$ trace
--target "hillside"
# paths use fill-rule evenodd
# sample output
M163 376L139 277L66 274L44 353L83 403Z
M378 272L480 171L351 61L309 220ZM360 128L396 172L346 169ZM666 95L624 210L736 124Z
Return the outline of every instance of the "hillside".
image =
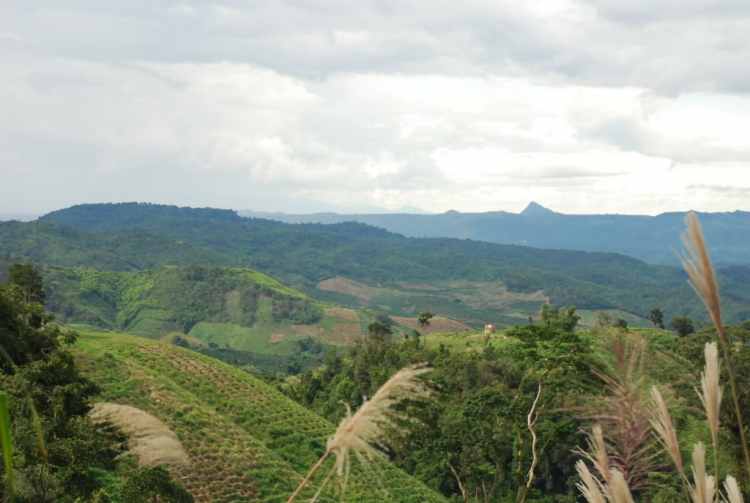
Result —
M357 223L292 225L265 220L243 218L227 210L194 209L130 203L110 205L83 205L45 215L43 222L0 224L0 252L10 252L58 265L79 265L81 241L90 255L99 248L112 256L111 268L154 266L154 262L171 265L170 257L146 251L151 240L171 240L187 250L174 259L196 263L253 267L318 300L344 304L349 307L368 306L399 317L425 309L478 326L488 321L507 325L522 322L535 314L542 298L555 305L574 304L582 310L617 309L644 318L654 306L664 309L667 319L680 314L702 319L707 315L687 284L680 268L650 265L623 255L554 250L453 239L411 239ZM750 285L727 278L726 315L729 320L740 321L750 317ZM325 283L334 278L355 283L355 288ZM121 250L110 245L121 239L130 244ZM58 222L53 236L47 222ZM58 225L74 225L93 233Z
M246 269L194 265L190 266L167 266L135 272L102 271L88 268L66 268L45 265L42 270L47 298L46 307L57 315L58 322L74 328L91 328L112 330L169 341L179 337L193 346L236 350L269 355L292 354L313 350L320 355L324 345L347 343L357 339L373 316L350 309L333 307L319 303L257 271ZM310 337L318 342L318 346L308 348ZM0 259L0 267L4 272L6 268Z
M334 426L248 374L216 360L179 348L143 338L113 334L83 334L76 347L77 360L85 374L102 387L101 401L133 406L151 414L165 423L181 442L189 457L189 466L172 468L173 475L193 494L197 502L284 502L324 450L326 438L334 432ZM378 462L378 472L388 493L381 491L377 483L356 469L342 501L371 502L439 502L444 500L417 481L385 462ZM334 483L321 501L340 501ZM309 500L314 491L307 489L303 495Z
M680 264L670 249L680 247L679 231L683 228L684 213L667 213L655 216L633 215L568 215L554 212L532 202L521 214L505 212L465 213L454 211L433 215L407 214L347 214L325 213L306 215L244 211L239 213L244 216L269 219L289 223L323 223L358 222L379 227L411 237L445 237L478 240L494 243L522 245L541 248L620 253L653 263L675 265ZM715 259L718 264L750 264L750 212L736 211L732 213L699 213Z

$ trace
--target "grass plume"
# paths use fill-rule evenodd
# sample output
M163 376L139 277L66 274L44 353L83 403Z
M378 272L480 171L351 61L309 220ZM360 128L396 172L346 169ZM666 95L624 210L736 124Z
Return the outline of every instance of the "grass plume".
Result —
M602 487L599 481L592 475L587 466L583 461L579 460L576 464L576 469L581 480L576 485L587 502L592 503L605 503L605 498L602 492Z
M712 503L715 497L716 483L714 476L708 475L706 471L705 454L705 449L702 442L699 442L694 445L693 456L692 454L693 464L692 468L693 474L694 484L690 486L690 493L693 503Z
M747 473L750 474L750 451L748 447L742 413L730 360L729 350L726 339L721 309L719 289L704 235L697 217L694 213L690 213L685 218L687 230L681 236L687 251L680 256L683 266L689 277L689 282L706 306L717 330L728 372L730 387L735 409Z
M724 484L726 496L723 501L727 503L744 503L742 494L735 478L730 475L726 477Z
M653 400L653 404L651 410L651 424L659 440L662 444L677 468L679 473L684 480L685 476L683 463L678 439L676 430L667 405L660 392L655 386L651 388L651 395Z
M326 452L310 471L286 503L292 503L305 485L330 455L335 453L336 459L330 472L316 494L316 498L335 471L345 488L350 472L352 454L367 469L376 456L384 457L382 436L384 431L390 428L397 428L394 417L400 415L392 407L405 399L415 399L428 397L431 393L426 384L419 376L432 370L421 365L403 368L381 386L372 398L365 401L354 415L348 408L347 415L340 423L334 435L328 440Z

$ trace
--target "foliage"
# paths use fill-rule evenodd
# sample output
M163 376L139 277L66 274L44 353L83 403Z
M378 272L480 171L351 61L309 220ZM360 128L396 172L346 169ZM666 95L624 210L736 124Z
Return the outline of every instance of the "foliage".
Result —
M553 330L557 329L570 332L574 330L581 317L575 314L576 306L562 307L555 309L551 309L548 303L543 303L540 309L540 322Z
M573 469L571 449L579 442L578 425L569 415L555 409L566 403L580 390L589 388L593 380L584 361L591 356L590 343L583 335L544 325L528 325L510 330L500 346L487 342L481 351L450 350L443 345L427 349L419 340L397 342L387 338L369 338L344 356L334 352L328 354L325 366L318 371L307 371L296 381L276 384L284 392L332 421L340 421L345 411L342 401L355 408L362 404L362 396L371 396L398 368L425 360L435 367L429 378L438 391L438 402L413 402L406 408L417 422L407 424L408 433L392 436L386 441L394 459L401 467L448 497L479 494L488 501L515 497L519 487L524 486L532 458L532 441L525 419L540 389L540 379L547 379L540 395L541 414L536 425L539 460L531 494L535 497L542 491L560 498L572 498Z
M84 416L89 409L88 400L99 390L93 383L80 375L68 347L76 341L76 333L62 333L39 303L26 303L27 294L15 285L0 285L0 345L3 349L3 356L0 364L1 388L10 398L10 415L15 475L18 485L16 493L22 501L71 501L77 497L88 497L100 486L94 474L96 469L113 469L118 448L117 439L101 434ZM3 490L7 495L12 488L4 484Z
M119 493L122 503L139 503L143 502L160 503L193 503L194 499L182 486L173 482L169 473L161 467L153 467L142 469L130 477Z
M23 293L25 303L34 302L43 304L46 296L43 286L42 276L37 268L30 264L26 263L11 263L8 268L8 283L17 285Z
M685 316L677 316L670 322L669 327L677 332L679 337L684 337L695 332L693 321L689 318Z
M431 311L424 311L419 313L418 321L419 325L423 328L430 325L430 321L429 320L433 318L433 315Z
M654 328L664 329L664 315L661 309L657 308L653 308L650 312L650 319Z

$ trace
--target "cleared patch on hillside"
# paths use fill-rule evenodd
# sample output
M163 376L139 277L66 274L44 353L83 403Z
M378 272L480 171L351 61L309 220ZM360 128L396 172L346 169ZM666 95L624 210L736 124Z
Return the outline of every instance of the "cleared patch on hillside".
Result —
M269 343L272 344L276 344L282 342L285 338L285 334L281 334L277 333L276 334L272 334L269 338Z
M474 329L458 321L437 316L430 320L430 325L423 328L419 326L418 318L392 317L391 318L398 323L418 331L423 335L447 333L466 332L473 332Z
M293 325L292 328L295 334L304 337L310 337L317 338L319 334L319 328L315 325Z
M360 318L356 311L352 309L339 307L331 307L323 309L325 316L330 317L334 317L349 321L360 321Z
M335 277L320 282L316 285L318 289L323 290L347 294L363 300L370 300L373 296L372 288L362 283L342 277Z
M362 336L361 329L359 324L341 323L334 324L334 338L339 341L345 343L349 343L354 342Z
M190 465L189 456L176 436L167 425L154 416L135 407L113 403L96 403L90 413L90 417L97 423L110 423L117 427L129 437L128 443L130 453L136 455L141 466L155 466L180 467Z

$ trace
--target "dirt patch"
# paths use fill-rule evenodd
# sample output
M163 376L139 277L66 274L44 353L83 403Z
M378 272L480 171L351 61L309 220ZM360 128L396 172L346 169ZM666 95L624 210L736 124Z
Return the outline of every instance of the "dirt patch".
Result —
M325 316L335 317L349 321L360 321L359 316L355 310L346 308L336 307L331 308L325 308L324 311Z
M305 337L310 337L317 338L319 334L319 328L315 325L294 325L292 328L296 335L299 335Z
M422 334L454 333L457 332L470 332L475 330L459 321L441 317L435 317L430 320L430 325L424 328L420 327L417 318L413 318L397 317L393 316L392 319L398 323L418 331Z
M271 334L269 338L269 342L270 344L274 344L282 342L285 338L285 334Z
M362 299L367 300L371 299L373 296L372 288L355 281L340 277L337 277L319 282L316 286L319 289L327 291L332 291L347 294Z
M154 416L134 407L112 403L99 403L94 406L89 416L97 423L111 423L128 435L129 439L128 443L130 452L138 457L139 464L143 466L163 465L173 467L183 467L189 465L189 458L187 453L176 436L164 423Z
M361 337L361 329L359 324L340 323L334 325L333 335L335 339L340 341L346 343L354 342Z

